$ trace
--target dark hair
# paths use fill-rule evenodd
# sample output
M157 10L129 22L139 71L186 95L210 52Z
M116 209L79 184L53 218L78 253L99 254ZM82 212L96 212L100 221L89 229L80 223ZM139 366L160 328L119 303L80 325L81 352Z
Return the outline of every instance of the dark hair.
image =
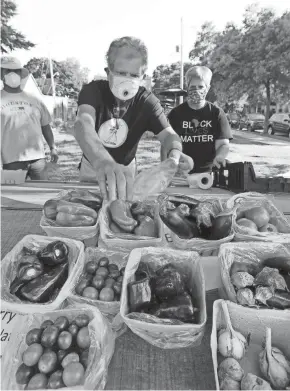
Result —
M142 58L143 72L145 73L146 70L148 65L148 52L147 48L143 42L143 41L139 39L134 37L133 37L128 36L116 39L111 43L106 55L106 59L109 69L113 69L115 57L114 59L114 52L118 49L124 47L134 48L139 53Z

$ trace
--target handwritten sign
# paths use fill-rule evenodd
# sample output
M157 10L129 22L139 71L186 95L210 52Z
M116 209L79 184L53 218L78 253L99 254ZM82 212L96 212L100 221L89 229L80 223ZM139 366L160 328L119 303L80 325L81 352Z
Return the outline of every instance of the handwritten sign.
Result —
M9 343L13 338L13 333L17 334L17 333L19 329L19 325L23 324L23 320L26 315L24 314L13 312L8 310L2 309L1 312L1 336L0 334L1 345L0 354L1 354L0 358L2 359L2 356Z

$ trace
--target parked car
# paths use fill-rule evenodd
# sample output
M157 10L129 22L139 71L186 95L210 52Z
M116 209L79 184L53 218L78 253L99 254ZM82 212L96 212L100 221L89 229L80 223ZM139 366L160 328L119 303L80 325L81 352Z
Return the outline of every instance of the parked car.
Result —
M236 113L227 113L227 117L230 125L231 125L232 128L236 128L237 129L239 124L239 120L240 118L238 114Z
M255 130L259 130L264 129L265 116L263 114L255 113L252 113L242 116L239 122L239 130L241 130L245 128L249 131L254 132Z
M273 135L276 133L286 133L286 134L290 139L290 114L284 113L274 113L269 120L268 133L269 135Z

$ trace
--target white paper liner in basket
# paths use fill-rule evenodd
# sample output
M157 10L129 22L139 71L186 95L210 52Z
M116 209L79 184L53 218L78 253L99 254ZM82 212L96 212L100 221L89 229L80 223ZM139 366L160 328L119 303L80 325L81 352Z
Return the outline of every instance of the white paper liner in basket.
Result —
M241 262L247 264L256 264L269 258L276 257L288 257L290 260L290 238L286 243L262 242L244 242L223 244L220 249L218 256L223 286L228 299L236 303L237 303L237 298L235 289L231 281L230 272L231 267L234 262Z
M72 281L74 280L74 276L83 268L84 256L84 246L82 242L66 238L39 236L41 235L26 235L5 257L1 263L1 301L8 309L12 311L29 313L51 311L55 310L61 307L63 303L71 293L73 288ZM31 303L22 301L14 295L10 293L10 285L16 275L16 267L19 262L18 255L20 253L24 246L29 247L34 243L42 247L46 246L50 243L59 240L63 241L69 247L68 262L69 266L68 277L55 300L44 304L38 303Z
M93 226L73 227L68 227L60 226L53 220L47 218L43 212L40 222L40 227L45 231L48 236L54 236L65 237L74 239L79 240L83 240L92 238L97 235L98 235L99 231L99 216L98 217L96 222ZM67 195L74 190L63 190L53 199L63 199ZM99 211L98 214L99 215Z
M282 350L288 360L290 360L290 344L286 342L290 340L290 311L285 311L262 309L255 309L247 307L243 307L230 301L226 301L228 307L229 313L233 328L237 331L241 333L246 337L250 333L250 343L248 351L240 363L246 374L251 373L263 378L259 368L259 354L262 349L262 345L264 341L266 327L270 327L272 331L272 345ZM215 300L213 307L213 321L211 337L211 346L214 371L216 386L216 390L220 390L217 372L218 365L223 359L218 352L217 336L220 329L226 327L225 319L223 314L222 305L223 300Z
M226 237L222 239L216 240L210 240L199 238L187 239L183 239L171 231L170 233L172 240L173 244L176 249L197 251L202 250L215 250L219 248L221 244L226 243L232 241L234 237L234 233L233 226L236 216L235 211L225 211L225 204L220 199L214 198L211 196L205 196L203 197L195 197L200 201L212 202L216 202L217 210L217 214L222 213L228 214L232 215L232 228L230 234ZM194 205L194 200L190 201L190 197L178 194L167 195L169 201L174 198L176 200L180 197L180 202L184 201L185 203L190 204L191 201Z
M115 337L108 322L97 309L87 305L82 305L74 304L74 306L69 306L64 309L45 313L35 313L26 316L24 321L19 324L19 329L9 347L9 351L2 357L2 374L6 374L2 378L2 389L11 390L22 390L25 386L18 385L15 380L15 376L17 369L22 362L21 358L23 353L27 348L25 341L25 337L28 331L34 328L38 328L44 320L50 319L54 321L60 316L66 316L71 321L81 314L86 314L90 317L91 321L88 326L91 342L89 350L89 363L85 373L85 385L66 388L60 388L63 390L103 390L106 384L107 378L108 367L114 351L115 345Z
M129 258L125 271L122 290L120 313L122 318L129 328L136 334L151 344L160 348L167 349L179 348L199 345L203 337L207 317L205 295L205 285L203 271L199 261L200 261L198 253L181 251L169 249L149 247L149 248L136 249L131 252ZM187 284L190 289L190 293L195 299L200 310L199 319L199 324L194 324L168 325L168 321L164 320L163 324L160 318L160 323L156 324L129 318L128 315L129 311L128 300L127 286L129 282L134 281L134 275L139 265L140 261L147 263L154 271L166 264L171 263L175 265L177 269L182 271L188 278Z
M268 212L271 218L275 219L276 223L278 227L279 233L262 232L254 231L245 227L239 226L235 221L233 226L234 232L234 240L237 241L282 241L286 240L290 238L290 223L283 214L274 204L269 197L259 193L251 192L246 193L238 194L229 199L226 204L227 209L231 210L240 208L243 209L249 209L256 206L263 206Z
M119 269L126 266L128 259L129 255L129 251L125 249L121 250L118 249L117 251L98 248L92 248L88 247L85 251L85 258L83 268L78 270L78 274L77 272L74 276L74 280L72 282L73 288L68 300L69 303L87 304L96 307L100 310L102 314L106 316L110 322L113 329L119 335L127 330L122 320L118 315L120 310L120 301L106 302L98 300L95 300L80 296L75 292L75 288L84 270L86 264L92 260L97 259L104 257L108 258L110 263L113 263L117 265Z

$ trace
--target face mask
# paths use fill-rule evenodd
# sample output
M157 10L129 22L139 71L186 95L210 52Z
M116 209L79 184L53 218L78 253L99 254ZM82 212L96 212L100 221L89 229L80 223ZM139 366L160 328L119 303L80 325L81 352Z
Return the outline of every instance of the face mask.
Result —
M137 94L140 84L140 79L136 79L129 77L113 75L111 80L110 87L111 90L115 97L116 97L121 100L125 101L131 99Z
M14 72L11 72L4 76L4 83L10 87L12 88L16 88L20 86L21 82L21 76Z
M207 94L207 90L205 89L201 89L203 90L192 90L188 92L188 99L194 103L198 104L199 103L206 99L205 98Z

